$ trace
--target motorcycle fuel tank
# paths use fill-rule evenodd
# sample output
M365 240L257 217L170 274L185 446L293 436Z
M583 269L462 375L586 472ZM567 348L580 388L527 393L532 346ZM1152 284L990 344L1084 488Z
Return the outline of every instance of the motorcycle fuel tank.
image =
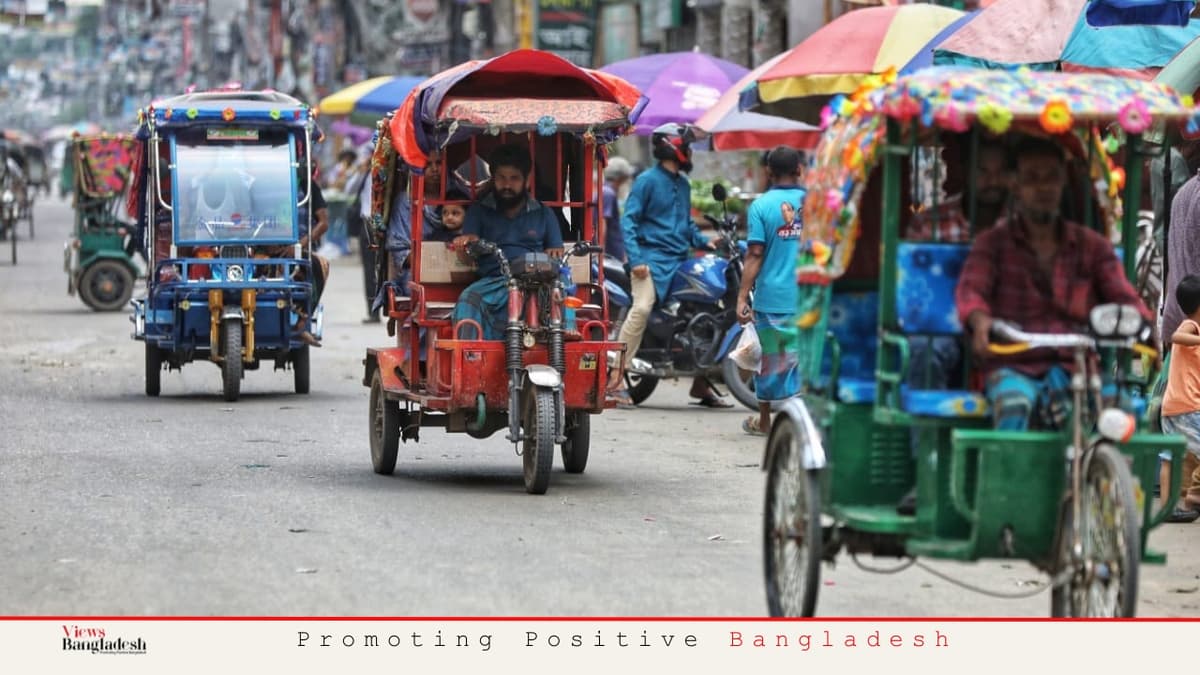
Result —
M681 264L677 270L671 284L669 298L676 301L715 304L723 298L727 290L726 271L729 264L728 260L714 255L706 255L699 258L691 259Z

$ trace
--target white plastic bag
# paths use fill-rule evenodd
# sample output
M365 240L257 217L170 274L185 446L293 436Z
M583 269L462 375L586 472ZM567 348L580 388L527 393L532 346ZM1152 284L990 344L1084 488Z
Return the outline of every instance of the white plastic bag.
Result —
M743 325L743 329L735 348L727 355L743 370L757 373L761 370L762 352L761 346L754 323L748 323Z

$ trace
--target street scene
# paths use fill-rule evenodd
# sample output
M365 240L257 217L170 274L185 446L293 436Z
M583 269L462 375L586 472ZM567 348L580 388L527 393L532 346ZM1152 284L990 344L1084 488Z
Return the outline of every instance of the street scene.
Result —
M0 1L0 314L0 587L0 616L691 617L1195 617L1200 602L1200 106L1200 17L1192 0L717 1L439 0Z

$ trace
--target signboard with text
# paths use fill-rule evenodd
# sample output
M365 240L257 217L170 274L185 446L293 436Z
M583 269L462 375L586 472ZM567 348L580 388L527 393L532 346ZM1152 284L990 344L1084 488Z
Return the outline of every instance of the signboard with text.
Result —
M595 41L598 0L537 0L536 33L536 48L550 51L582 67L592 67Z

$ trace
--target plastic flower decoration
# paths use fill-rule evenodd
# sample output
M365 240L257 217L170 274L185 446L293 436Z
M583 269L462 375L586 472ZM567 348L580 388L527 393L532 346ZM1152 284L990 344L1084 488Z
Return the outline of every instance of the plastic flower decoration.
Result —
M169 120L172 118L173 114L173 109L169 108L168 108L164 111L164 119Z
M823 131L828 128L836 118L836 115L831 106L827 104L822 109L820 115L820 127Z
M898 70L895 65L892 65L887 68L880 76L884 84L892 84L898 79Z
M1105 137L1103 141L1103 147L1107 154L1111 155L1116 153L1120 150L1121 140L1114 134L1110 134Z
M1061 134L1070 130L1073 120L1067 102L1061 99L1055 99L1048 102L1039 116L1039 121L1042 129L1051 134Z
M841 192L831 188L826 193L826 207L829 211L834 212L838 211L842 205L843 201Z
M232 121L236 118L236 113L233 108L227 107L221 112L223 121Z
M187 109L186 115L189 120L194 120L198 115L198 109L194 108Z
M823 266L828 263L832 255L832 248L820 241L812 241L812 250L814 261L819 265Z
M1109 186L1109 196L1115 198L1125 186L1126 176L1124 169L1120 167L1114 167L1110 175Z
M281 117L281 113L280 110L276 109L269 110L269 116L272 118L270 119L278 121Z
M937 111L934 116L935 122L941 127L950 131L961 133L969 130L969 124L966 116L961 106L953 102L949 102Z
M544 115L537 120L537 131L540 136L550 136L555 134L557 130L557 123L554 117L548 115Z
M902 122L906 122L921 114L921 103L915 99L906 92L899 97L889 102L885 112L891 117Z
M861 149L856 143L851 143L846 146L842 154L842 160L844 165L849 169L856 170L862 165L863 159L863 154Z
M1005 133L1010 127L1013 117L1011 111L992 102L986 102L977 110L977 118L980 124L986 128L991 133L998 135Z
M1190 108L1194 107L1195 104L1193 95L1188 94L1184 94L1180 96L1180 101L1182 106Z
M1151 123L1150 111L1142 100L1135 98L1122 107L1119 113L1118 122L1125 131L1132 134L1140 134L1150 127Z

